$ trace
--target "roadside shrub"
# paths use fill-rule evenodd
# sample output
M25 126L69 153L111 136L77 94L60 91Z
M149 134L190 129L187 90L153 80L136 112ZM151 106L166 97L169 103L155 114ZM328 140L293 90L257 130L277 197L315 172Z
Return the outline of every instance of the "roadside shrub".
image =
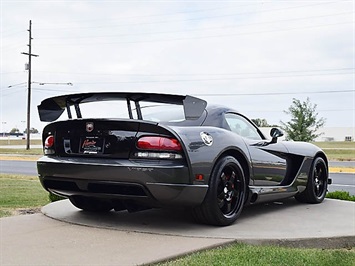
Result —
M328 192L326 196L326 198L336 199L350 201L355 201L355 196L349 194L349 192L345 191L335 191L333 192Z
M57 195L50 192L49 194L49 198L50 202L53 202L65 199L66 198Z

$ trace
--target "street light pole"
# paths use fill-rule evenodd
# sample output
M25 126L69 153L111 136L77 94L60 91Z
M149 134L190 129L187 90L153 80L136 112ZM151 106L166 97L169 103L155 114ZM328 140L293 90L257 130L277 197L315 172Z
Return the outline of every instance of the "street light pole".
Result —
M31 101L31 60L32 56L38 57L38 55L32 54L31 51L31 44L32 36L31 27L32 23L30 19L29 24L29 30L28 28L29 34L29 41L28 48L29 46L29 51L28 53L24 53L24 51L22 54L28 55L29 59L28 68L28 88L27 107L27 135L26 150L29 150L30 148L30 113L31 105L30 107Z

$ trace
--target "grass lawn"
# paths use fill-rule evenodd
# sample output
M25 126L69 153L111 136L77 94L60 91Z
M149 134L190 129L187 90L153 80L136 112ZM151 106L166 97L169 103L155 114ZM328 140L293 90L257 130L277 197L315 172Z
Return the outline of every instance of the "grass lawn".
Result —
M326 154L328 158L328 160L332 160L347 161L355 161L355 148L354 150L336 149L324 149L324 151Z
M340 142L314 142L312 143L324 150L329 160L333 160L348 161L355 160L355 142L347 142L344 141Z
M27 155L43 155L43 150L40 148L31 148L30 150L22 149L3 148L2 148L0 148L0 154L10 154Z
M330 141L326 142L311 142L314 144L323 149L354 149L355 151L355 143L353 140L352 142L346 141Z
M26 176L7 174L0 174L0 217L9 216L13 214L17 209L24 208L38 208L45 205L49 203L48 193L42 187L37 177Z
M1 139L0 141L0 145L4 146L5 145L26 145L27 143L28 142L24 139ZM36 139L32 140L31 138L30 143L32 145L41 145L41 141L40 139Z
M335 265L342 266L353 266L355 259L355 249L348 250L346 249L312 249L290 248L271 246L255 246L237 243L226 247L222 247L211 250L202 251L174 260L158 264L161 266L168 266L172 265L176 266L205 265L248 265L252 266L257 265L291 265L295 266L302 265L314 265L331 266Z

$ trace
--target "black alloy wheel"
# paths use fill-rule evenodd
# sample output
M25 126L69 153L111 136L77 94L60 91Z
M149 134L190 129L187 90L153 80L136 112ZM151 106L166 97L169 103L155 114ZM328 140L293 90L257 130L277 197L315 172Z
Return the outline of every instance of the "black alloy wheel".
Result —
M313 180L314 178L314 191L315 195L318 199L322 198L326 191L327 181L327 169L326 171L325 165L318 161L316 165L314 167Z
M308 179L306 189L301 193L296 195L295 197L298 201L302 202L311 203L315 204L320 203L324 200L327 190L328 182L328 168L323 158L319 157L316 157L313 162Z
M239 206L238 207L239 202L238 200L241 193L240 189L241 189L240 183L241 183L240 177L238 180L236 172L232 165L228 165L223 169L218 181L219 181L217 188L217 202L220 209L222 213L226 216L231 216Z
M198 221L209 224L223 226L233 224L239 216L243 208L246 191L246 184L243 170L239 162L233 157L227 156L220 159L216 164L210 178L209 190L208 191L204 201L200 206L194 209L194 215Z

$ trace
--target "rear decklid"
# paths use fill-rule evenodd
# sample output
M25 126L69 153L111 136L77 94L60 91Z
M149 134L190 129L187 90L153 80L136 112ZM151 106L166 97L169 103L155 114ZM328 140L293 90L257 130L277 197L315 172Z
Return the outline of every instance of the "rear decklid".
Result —
M122 158L128 158L131 150L135 142L136 137L140 127L139 123L132 121L115 121L108 120L81 119L77 120L59 121L48 125L44 130L43 135L43 144L49 136L53 136L54 143L50 150L46 148L45 153L49 155L54 154L58 156L86 156Z
M82 93L55 97L44 100L38 107L40 117L42 121L53 121L59 118L66 108L69 120L59 121L51 123L45 127L43 133L44 153L50 155L69 157L75 156L84 157L117 158L138 158L157 159L168 158L173 159L180 158L182 153L181 147L174 146L179 144L178 136L171 129L160 124L156 121L147 121L143 119L140 103L143 102L164 103L183 106L185 119L188 120L198 120L204 112L206 105L206 101L190 96L186 96L163 94L131 93ZM114 101L117 100L122 100L127 102L128 118L115 118L109 119L105 117L99 118L83 118L81 113L80 104L96 102ZM74 105L77 118L73 119L71 108ZM95 110L99 115L101 110ZM136 109L131 109L133 105Z

